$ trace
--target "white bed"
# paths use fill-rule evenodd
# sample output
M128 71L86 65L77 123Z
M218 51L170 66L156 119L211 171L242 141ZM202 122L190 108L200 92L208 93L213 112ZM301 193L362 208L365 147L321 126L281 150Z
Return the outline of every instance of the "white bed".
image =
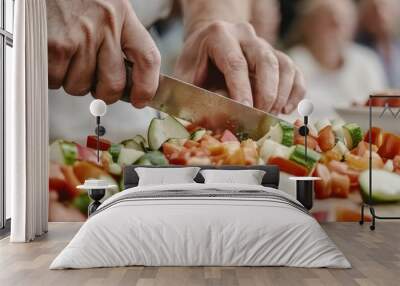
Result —
M66 248L61 252L51 264L50 269L107 267L135 265L156 266L277 266L351 268L350 263L327 235L315 219L292 197L276 189L262 186L230 184L193 184L186 184L155 186L140 186L128 189L115 195L104 202L93 216L89 218ZM191 196L197 192L200 196Z

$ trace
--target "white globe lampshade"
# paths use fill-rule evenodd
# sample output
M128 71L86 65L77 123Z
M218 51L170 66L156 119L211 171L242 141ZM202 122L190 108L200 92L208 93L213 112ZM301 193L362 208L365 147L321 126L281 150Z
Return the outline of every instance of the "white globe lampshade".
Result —
M105 102L104 101L99 99L96 99L92 101L90 105L90 111L92 115L96 117L99 116L101 116L100 117L105 115L107 110L107 106Z
M303 99L298 105L298 113L302 116L310 116L308 115L312 114L314 107L312 102L308 99Z

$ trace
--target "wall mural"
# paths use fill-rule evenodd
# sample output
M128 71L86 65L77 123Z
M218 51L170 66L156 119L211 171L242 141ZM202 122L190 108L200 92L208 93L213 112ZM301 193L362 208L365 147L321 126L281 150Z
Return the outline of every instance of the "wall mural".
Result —
M326 46L319 48L346 47L351 45L351 49L337 52L346 55L351 52L350 59L360 63L347 62L346 68L354 63L356 67L336 77L319 70L320 66L306 49L306 43L297 43L302 47L295 47L288 53L304 73L308 81L307 97L314 102L314 115L310 115L307 160L305 156L305 138L298 132L304 121L295 111L290 115L278 115L287 122L276 123L262 138L252 138L245 133L222 126L211 131L202 123L194 123L160 113L151 108L137 109L127 102L119 100L109 105L107 113L102 119L102 125L107 129L99 144L101 150L99 163L96 156L97 139L94 132L96 121L89 111L89 105L94 98L89 94L82 96L71 96L61 86L78 95L82 95L80 82L85 79L84 74L68 74L68 81L53 85L51 76L49 95L50 132L49 221L83 221L87 219L87 208L90 202L86 191L76 188L87 179L103 179L112 184L120 186L118 190L109 190L105 198L123 190L122 172L125 165L246 165L269 164L279 165L281 172L280 189L295 194L295 182L289 180L289 176L316 176L322 179L315 184L315 201L311 212L318 221L359 221L362 201L368 196L369 186L368 170L370 165L368 141L372 143L372 166L374 170L373 199L378 215L395 215L400 213L400 136L398 126L400 102L399 98L385 99L376 98L368 103L367 96L372 89L381 89L382 85L374 83L381 77L375 65L380 61L374 58L371 51L349 42L336 44L329 41L350 40L348 36L338 37L329 35L330 29L321 32L324 24L315 23L302 32L314 39L318 48L322 41ZM163 29L158 29L160 34L151 33L162 54L162 70L171 75L182 40L174 31L170 35L165 31L170 27L182 32L182 23L171 22ZM56 45L50 45L51 40L61 41L65 30L57 27L57 17L61 17L57 10L69 11L69 7L56 7L52 0L47 13L55 17L49 17L49 60L49 76L57 74L63 65L61 53L55 53ZM373 106L373 128L368 133L369 103ZM79 70L80 66L71 59L71 72ZM329 16L309 17L316 21L325 19ZM346 103L346 107L335 107L335 103ZM331 14L351 9L334 9ZM370 66L362 65L370 60L374 62ZM339 19L352 19L356 17L344 16ZM337 86L337 81L343 84L344 88ZM108 60L104 55L97 60ZM302 69L302 63L310 66ZM352 104L356 97L358 105ZM366 212L367 220L372 217ZM173 43L172 47L162 46ZM392 118L393 113L398 119Z

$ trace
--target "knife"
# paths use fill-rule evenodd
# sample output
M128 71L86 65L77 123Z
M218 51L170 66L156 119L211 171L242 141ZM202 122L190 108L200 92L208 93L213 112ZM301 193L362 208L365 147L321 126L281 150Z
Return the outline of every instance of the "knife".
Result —
M161 74L158 88L155 95L148 104L150 107L173 116L186 120L210 130L217 131L228 129L235 134L240 134L253 139L257 140L264 136L269 130L273 126L280 121L284 121L275 116L258 109L252 108L232 100L226 97L184 82L169 76ZM127 84L123 95L122 100L130 103L130 91L132 87L132 63L125 61L127 80Z

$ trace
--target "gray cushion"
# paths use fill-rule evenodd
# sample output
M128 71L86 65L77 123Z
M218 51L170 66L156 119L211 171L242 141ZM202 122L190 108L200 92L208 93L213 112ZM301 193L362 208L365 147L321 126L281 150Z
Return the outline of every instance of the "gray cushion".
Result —
M262 180L262 186L270 187L278 189L279 185L279 167L272 165L260 165L258 166L199 166L201 170L208 169L236 170L247 170L251 169L262 170L266 172ZM159 168L171 168L186 167L184 166L175 166L171 165L167 166L146 166L132 165L124 168L123 181L124 179L124 189L135 187L138 185L139 178L135 170L136 167ZM204 183L204 178L199 172L195 179L196 183Z

